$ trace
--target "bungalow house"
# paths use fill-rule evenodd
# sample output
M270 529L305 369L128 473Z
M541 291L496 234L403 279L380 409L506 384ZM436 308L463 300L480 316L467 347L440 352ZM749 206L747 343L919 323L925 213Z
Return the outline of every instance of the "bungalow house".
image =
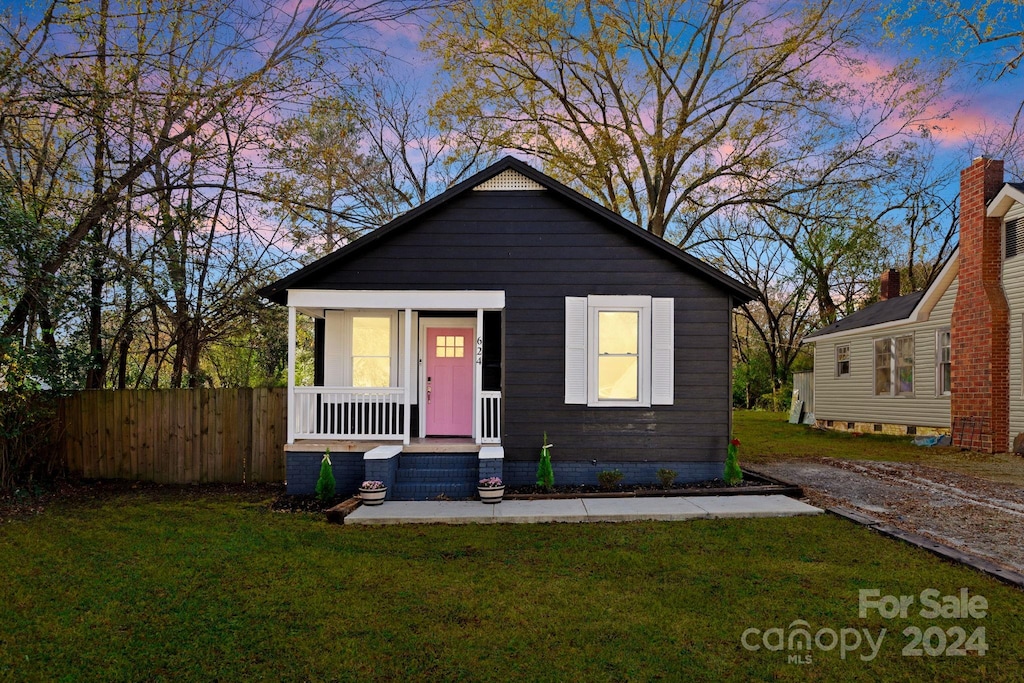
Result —
M900 296L898 271L890 271L881 278L881 301L808 335L805 341L814 343L814 413L818 426L851 431L920 434L949 433L955 446L987 452L1010 451L1024 433L1024 252L1024 185L1003 182L1003 162L981 157L961 173L960 245L927 290Z
M498 475L509 485L533 483L544 432L552 444L556 483L596 483L599 471L620 469L628 482L655 482L658 468L677 470L680 481L720 477L731 430L730 330L732 309L755 295L749 288L514 158L508 157L358 240L262 289L260 295L289 308L287 482L290 493L312 492L323 450L329 446L339 490L354 490L363 477L386 480L391 498L469 497L478 477ZM315 320L314 386L295 386L296 314Z

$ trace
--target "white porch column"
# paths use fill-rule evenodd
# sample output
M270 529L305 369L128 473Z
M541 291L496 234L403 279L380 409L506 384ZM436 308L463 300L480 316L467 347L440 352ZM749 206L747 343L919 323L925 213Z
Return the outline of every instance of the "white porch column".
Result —
M412 337L411 331L412 313L411 308L404 308L404 339L403 344L404 352L404 370L402 380L404 389L403 444L409 445L411 437L411 404L412 400L411 389L411 373L412 351L411 345Z
M289 305L288 310L288 373L287 380L288 384L287 397L287 444L294 444L295 424L295 402L294 395L297 328L296 307Z
M480 445L482 441L481 416L482 368L483 332L483 309L478 308L476 322L476 337L474 345L475 361L473 407L473 434L476 444Z

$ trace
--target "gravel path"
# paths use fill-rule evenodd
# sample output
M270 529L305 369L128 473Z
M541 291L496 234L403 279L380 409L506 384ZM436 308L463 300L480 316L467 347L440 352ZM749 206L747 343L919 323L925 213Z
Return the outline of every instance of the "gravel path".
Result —
M752 468L769 476L803 486L812 503L819 506L841 505L856 509L899 528L927 536L945 544L990 560L1012 570L1024 573L1024 491L1013 485L996 483L927 466L887 462L834 460L828 457L810 461L794 461L760 464Z

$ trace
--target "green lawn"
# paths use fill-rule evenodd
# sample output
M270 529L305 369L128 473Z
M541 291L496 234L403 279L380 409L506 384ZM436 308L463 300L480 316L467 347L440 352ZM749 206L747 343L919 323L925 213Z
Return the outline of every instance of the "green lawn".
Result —
M775 460L823 457L918 463L1024 487L1024 458L1011 454L988 455L963 451L950 447L921 447L913 445L913 437L872 434L855 435L842 432L814 429L805 425L788 424L788 414L758 411L738 411L734 412L734 434L741 441L740 456L741 463L754 466L758 463Z
M36 517L0 523L0 680L494 680L1011 680L1020 675L1024 619L1024 593L834 517L668 523L350 528L328 525L319 516L276 513L254 495L208 494L187 498L141 491L98 503L55 506ZM867 644L842 659L838 650L813 650L811 664L787 663L787 651L749 651L740 644L745 629L787 628L796 620L805 620L812 630L868 629L873 638L888 630L876 659L866 662ZM916 602L905 618L858 617L858 589L878 589L882 595L915 595L930 587L951 595L963 587L989 601L985 619L924 619ZM985 628L987 655L904 657L905 627Z

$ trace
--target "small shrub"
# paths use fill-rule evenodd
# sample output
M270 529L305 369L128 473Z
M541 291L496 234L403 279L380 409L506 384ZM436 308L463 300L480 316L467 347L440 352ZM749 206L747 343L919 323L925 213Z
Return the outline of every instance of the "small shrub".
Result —
M600 487L605 490L612 490L616 488L622 480L624 476L622 472L616 468L612 470L605 470L599 473L597 476Z
M677 472L673 470L665 468L661 468L655 473L663 488L667 489L671 488L677 476Z
M327 502L334 498L336 490L336 483L331 466L329 449L328 448L323 457L319 475L315 488L315 492L318 499L323 502Z
M551 462L550 449L552 445L548 443L546 432L544 432L540 460L538 465L537 474L536 485L548 491L552 489L554 485L554 476Z
M727 450L727 458L725 464L723 478L728 485L733 486L739 484L742 479L742 473L738 461L738 447L740 443L738 439L732 439Z

